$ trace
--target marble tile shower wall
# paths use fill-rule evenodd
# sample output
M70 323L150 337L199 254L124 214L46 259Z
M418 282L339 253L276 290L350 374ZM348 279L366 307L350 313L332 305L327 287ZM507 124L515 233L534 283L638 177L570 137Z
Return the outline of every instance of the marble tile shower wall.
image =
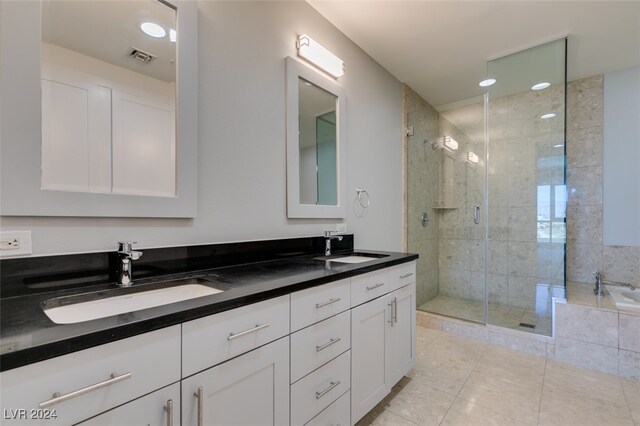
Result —
M546 204L553 208L553 194L562 198L564 178L564 142L562 106L564 102L564 90L562 86L553 86L540 92L530 91L490 100L488 113L489 135L489 162L488 175L489 197L488 268L489 302L518 308L531 309L550 317L553 288L564 288L564 225L538 222L542 218L540 208ZM542 119L541 115L552 111L557 115L550 119ZM538 195L541 188L548 188L547 195L546 199ZM551 217L557 216L561 222L562 212L557 210Z
M616 281L637 282L640 278L640 247L603 245L603 80L603 76L599 75L575 81L568 84L567 97L567 183L568 195L567 218L567 280L584 283L593 283L593 271L602 270L608 279Z
M403 84L403 91L406 125L414 127L414 135L406 137L407 161L407 243L409 252L418 253L416 292L417 303L418 307L438 294L438 228L439 218L433 207L439 190L438 177L438 160L425 140L431 141L438 137L438 112L407 86ZM427 226L421 226L421 215L426 212L429 218Z

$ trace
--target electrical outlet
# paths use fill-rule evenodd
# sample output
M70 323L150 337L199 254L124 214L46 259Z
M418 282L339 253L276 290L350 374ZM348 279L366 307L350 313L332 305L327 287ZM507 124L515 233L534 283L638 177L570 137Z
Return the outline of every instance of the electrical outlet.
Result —
M336 224L336 232L341 233L346 233L347 231L347 227L346 223L340 223Z
M23 255L28 255L32 254L32 248L31 231L2 231L0 234L0 257L16 256Z

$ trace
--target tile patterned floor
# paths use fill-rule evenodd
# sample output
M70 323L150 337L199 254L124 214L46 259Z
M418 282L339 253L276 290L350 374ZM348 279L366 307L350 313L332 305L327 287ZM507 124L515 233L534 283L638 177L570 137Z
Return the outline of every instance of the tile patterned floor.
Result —
M551 336L552 325L551 314L551 304L546 302L543 306L537 307L535 311L494 304L489 304L489 323L495 325L548 336ZM483 302L464 299L443 295L439 295L417 308L420 310L436 314L448 316L476 322L484 322L484 309ZM522 323L530 324L534 327L524 327L519 325Z
M549 425L566 426L633 425L640 426L640 383L500 347L490 345L417 326L417 356L415 368L393 388L392 393L359 422L357 426L373 425L398 426L437 425Z

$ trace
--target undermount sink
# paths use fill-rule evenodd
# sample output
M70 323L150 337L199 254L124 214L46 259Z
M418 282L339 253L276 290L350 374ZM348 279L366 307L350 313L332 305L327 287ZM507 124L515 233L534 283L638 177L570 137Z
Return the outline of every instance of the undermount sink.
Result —
M210 280L194 279L184 279L147 285L139 287L135 286L104 291L49 299L42 304L45 313L55 324L72 324L146 309L220 293L224 291L200 283L205 282L211 284ZM165 286L157 289L158 285ZM148 291L142 287L149 287Z
M363 253L352 253L347 255L335 257L331 256L327 256L320 258L315 258L318 260L323 260L332 262L353 264L366 262L379 259L388 255L375 254Z

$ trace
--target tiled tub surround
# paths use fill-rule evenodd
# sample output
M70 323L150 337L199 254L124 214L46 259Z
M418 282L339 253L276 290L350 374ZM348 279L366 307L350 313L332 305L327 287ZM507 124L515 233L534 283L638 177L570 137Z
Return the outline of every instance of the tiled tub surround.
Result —
M225 292L200 298L76 324L57 325L47 318L41 307L42 302L50 298L113 288L113 263L108 262L112 252L90 254L2 260L2 276L3 296L0 300L1 329L0 342L0 367L2 371L191 320L341 279L347 278L416 259L416 255L376 252L387 256L371 261L357 264L339 264L317 260L323 253L325 240L321 237L154 249L141 249L145 254L133 268L134 280L139 284L196 275L210 276L226 288ZM348 235L334 248L346 254L353 250L353 236Z
M618 309L610 296L598 297L593 294L593 285L568 282L567 304L556 302L555 311L555 359L564 362L640 381L640 311Z

